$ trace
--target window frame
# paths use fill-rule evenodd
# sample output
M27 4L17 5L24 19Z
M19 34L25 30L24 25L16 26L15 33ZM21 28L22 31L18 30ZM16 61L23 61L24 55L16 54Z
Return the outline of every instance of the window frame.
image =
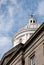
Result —
M34 51L29 57L30 57L30 65L34 65L35 65L35 61L34 62L34 64L31 64L31 60L34 56L34 60L35 60L35 53Z

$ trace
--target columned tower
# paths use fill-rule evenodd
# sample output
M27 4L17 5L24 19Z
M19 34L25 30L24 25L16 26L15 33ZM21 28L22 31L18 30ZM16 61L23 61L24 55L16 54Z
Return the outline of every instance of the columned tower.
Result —
M19 44L20 43L26 44L25 43L36 30L40 25L38 24L36 19L32 16L31 17L28 21L27 25L26 25L19 30L19 32L17 32L13 38L13 46L15 46Z

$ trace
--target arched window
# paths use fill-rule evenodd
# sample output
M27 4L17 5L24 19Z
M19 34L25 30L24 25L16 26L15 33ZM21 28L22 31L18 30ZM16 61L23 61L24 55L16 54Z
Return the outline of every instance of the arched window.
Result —
M33 23L35 23L35 20L33 20Z
M30 23L32 23L32 20L30 20Z

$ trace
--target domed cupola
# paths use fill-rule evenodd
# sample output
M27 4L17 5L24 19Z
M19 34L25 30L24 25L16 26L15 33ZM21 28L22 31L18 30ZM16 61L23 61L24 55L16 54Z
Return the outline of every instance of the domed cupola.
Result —
M36 18L32 17L34 16L32 14L30 19L29 19L27 24L19 30L13 38L13 46L15 46L20 43L26 44L25 43L36 30L39 26L39 24L37 24L37 22Z
M31 17L28 21L27 27L30 28L38 28L37 24L38 25L36 18L32 15L31 16Z
M36 24L37 22L36 17L35 19L33 15L31 15L31 17L28 22L31 26L31 24Z

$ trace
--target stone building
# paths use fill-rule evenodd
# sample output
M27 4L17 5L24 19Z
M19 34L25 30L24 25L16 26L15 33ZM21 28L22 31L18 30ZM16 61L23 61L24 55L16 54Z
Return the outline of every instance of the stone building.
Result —
M25 44L20 43L18 44L6 53L5 53L0 62L0 65L44 65L44 23L42 23L38 29L37 27L37 29L30 37L25 43Z

